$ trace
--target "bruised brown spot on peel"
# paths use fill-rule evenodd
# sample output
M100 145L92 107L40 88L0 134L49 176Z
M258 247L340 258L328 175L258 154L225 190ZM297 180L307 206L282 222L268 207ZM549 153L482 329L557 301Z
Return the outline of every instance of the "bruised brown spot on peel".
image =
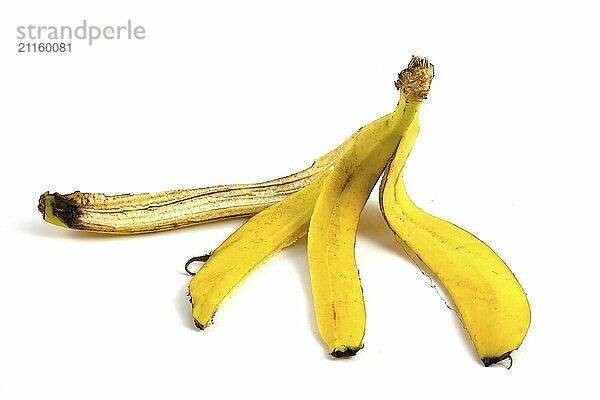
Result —
M332 317L334 322L337 321L337 315L335 307L336 306L332 304Z
M77 229L80 225L80 217L82 213L81 207L71 201L65 196L58 193L53 193L53 201L52 205L53 213L60 221L64 223L67 227Z

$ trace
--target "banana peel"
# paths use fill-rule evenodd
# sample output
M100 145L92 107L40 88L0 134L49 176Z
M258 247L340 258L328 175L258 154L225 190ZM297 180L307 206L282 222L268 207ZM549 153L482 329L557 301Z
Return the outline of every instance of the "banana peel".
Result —
M357 227L361 212L378 178L384 172L380 188L380 207L385 219L401 245L417 263L425 265L447 290L483 364L488 366L510 358L511 353L521 345L530 324L530 307L524 291L508 267L493 250L467 231L421 210L410 200L403 182L403 169L419 130L418 113L421 104L427 97L434 74L434 67L424 57L413 57L395 84L400 93L400 99L395 110L360 129L334 150L317 159L311 166L294 174L260 183L229 185L154 193L113 195L76 192L65 195L46 192L40 198L38 208L47 222L65 228L109 234L135 234L169 230L229 218L253 216L208 256L191 259L207 261L188 285L194 323L202 330L210 325L219 306L246 277L275 253L308 234L308 252L315 316L320 334L330 354L335 357L351 357L362 348L366 322L363 294L354 254Z

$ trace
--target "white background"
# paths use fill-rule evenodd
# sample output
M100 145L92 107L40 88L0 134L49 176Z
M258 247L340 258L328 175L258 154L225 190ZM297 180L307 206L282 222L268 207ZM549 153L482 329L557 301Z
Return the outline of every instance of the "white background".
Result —
M285 2L111 1L88 3L77 1L4 1L0 7L1 258L0 273L0 399L58 398L65 399L147 398L392 398L426 397L497 398L552 395L590 397L598 359L598 195L598 39L597 14L591 2L503 2L496 7L479 2L369 2L359 6L345 2ZM330 360L315 330L304 240L279 254L254 273L217 312L214 325L204 332L193 329L182 264L190 257L211 251L243 222L235 220L170 232L132 237L108 237L68 231L44 223L36 209L38 196L44 191L139 192L258 181L291 173L310 164L361 126L392 110L398 98L392 82L414 53L430 57L437 74L421 114L422 131L406 169L407 186L416 203L428 211L463 226L482 238L504 258L527 292L532 308L532 326L509 371L503 366L483 368L455 314L448 310L426 277L404 257L380 215L373 197L362 214L356 249L368 314L365 348L352 360ZM140 41L98 41L92 46L74 40L71 54L17 54L17 25L79 25L84 18L96 25L143 24L148 38Z

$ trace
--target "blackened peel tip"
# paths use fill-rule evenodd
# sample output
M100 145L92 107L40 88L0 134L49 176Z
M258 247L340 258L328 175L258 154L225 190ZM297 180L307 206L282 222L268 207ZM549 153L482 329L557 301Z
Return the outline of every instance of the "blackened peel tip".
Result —
M37 206L38 211L42 214L43 217L45 217L46 205L47 197L50 195L49 192L45 192L39 197L38 208Z
M194 318L194 323L196 327L200 330L202 330L206 329L206 326L202 324L195 319Z
M341 349L335 349L331 354L333 357L338 358L348 358L356 355L359 350L363 348L363 346L350 348Z
M481 359L485 367L489 367L502 361L507 359L511 362L510 363L507 368L508 369L512 368L513 361L511 355L512 350L499 356L489 357L485 357Z

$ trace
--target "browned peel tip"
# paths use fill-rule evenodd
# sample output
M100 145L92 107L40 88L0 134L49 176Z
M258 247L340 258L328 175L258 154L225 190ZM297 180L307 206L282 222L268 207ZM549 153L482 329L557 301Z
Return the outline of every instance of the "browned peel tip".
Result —
M398 74L398 79L395 83L396 88L402 91L409 101L421 101L427 98L432 80L434 76L434 66L425 57L413 56L408 65L408 67Z
M357 348L348 348L345 350L334 350L331 354L333 357L338 358L348 358L353 356L357 354L357 352L361 349Z
M41 213L44 218L45 216L45 212L46 196L50 193L48 192L44 192L40 197L38 203L38 211Z
M357 354L358 351L362 349L365 346L361 343L358 347L348 347L340 349L335 349L330 353L333 357L338 358L348 358L353 356Z
M44 209L43 213L45 218L45 204L50 201L51 214L67 227L74 229L81 229L80 220L79 221L82 211L80 206L72 201L66 196L56 193L51 194L47 192L41 196L38 208L41 212L42 201L44 201Z
M206 326L202 324L195 319L194 320L194 324L199 330L203 330L206 329Z
M504 360L508 359L510 362L509 366L506 368L509 369L512 367L512 361L511 352L513 351L509 351L499 356L493 357L486 357L481 359L485 367L488 367L498 363Z

